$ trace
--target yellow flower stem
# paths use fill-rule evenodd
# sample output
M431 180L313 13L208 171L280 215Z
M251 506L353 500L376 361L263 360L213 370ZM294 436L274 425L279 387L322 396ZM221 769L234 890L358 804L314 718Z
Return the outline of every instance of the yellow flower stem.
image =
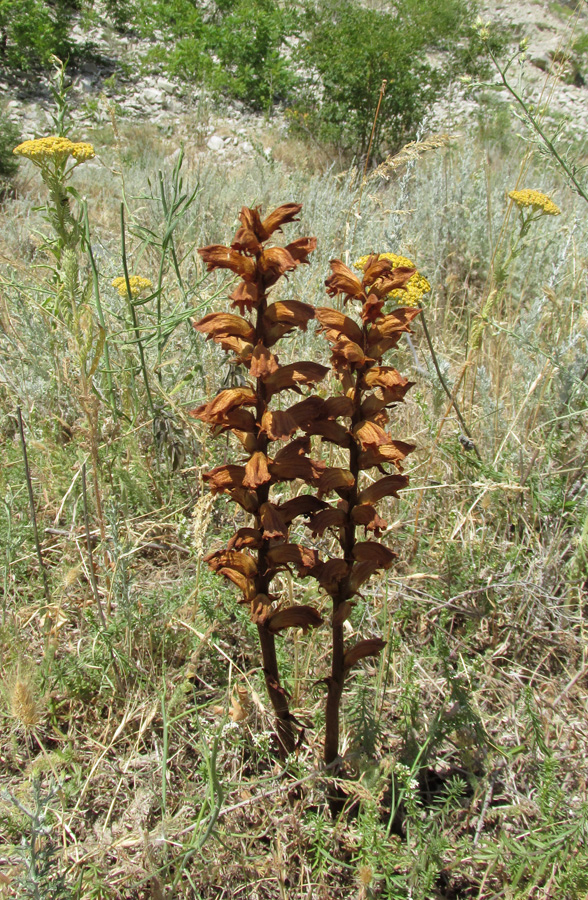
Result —
M536 119L523 99L511 85L506 77L508 66L502 68L499 63L489 44L486 45L488 53L494 64L499 74L503 84L511 95L522 109L526 118L544 143L552 155L556 160L574 186L578 194L588 203L588 195L577 179L573 170L559 153L553 143L548 137Z

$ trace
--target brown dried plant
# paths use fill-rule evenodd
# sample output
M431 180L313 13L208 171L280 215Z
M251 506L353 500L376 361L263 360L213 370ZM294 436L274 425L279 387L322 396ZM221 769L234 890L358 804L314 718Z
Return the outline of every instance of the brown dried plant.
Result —
M344 641L344 624L351 614L354 600L367 580L378 571L389 568L396 554L376 540L358 540L358 530L363 527L365 539L370 534L378 538L387 525L375 508L384 497L398 497L398 491L408 484L408 477L402 474L402 462L415 446L392 438L385 429L389 419L388 409L403 399L411 384L393 368L382 364L382 357L397 344L419 310L412 308L400 308L386 314L383 310L390 291L403 289L415 270L411 268L394 268L389 260L373 255L367 259L362 281L339 260L331 260L332 275L325 282L329 296L343 295L344 302L353 301L359 305L359 322L335 308L318 308L315 317L332 349L331 363L343 392L327 401L336 412L321 428L322 438L341 446L347 457L347 467L338 469L336 483L330 483L341 498L336 506L327 505L309 521L313 533L321 533L328 527L335 529L342 555L330 559L312 573L332 599L332 648L331 673L327 680L326 723L324 762L337 768L339 758L340 706L345 679L350 668L362 658L378 656L385 643L379 638L367 638L346 649ZM377 469L384 476L375 481L366 474ZM393 466L394 473L388 475L384 466ZM338 418L345 419L348 424L337 423Z
M274 349L279 340L296 328L306 329L315 309L301 301L268 301L268 292L282 277L308 261L308 255L316 248L316 238L300 238L284 247L266 245L273 233L297 219L300 204L284 204L262 220L259 209L243 207L239 216L241 224L230 247L212 245L198 250L210 270L227 268L242 278L230 297L235 312L210 313L193 326L230 352L249 370L248 386L226 389L191 414L209 424L216 433L232 432L242 446L245 457L242 464L224 464L203 475L213 493L225 492L252 517L251 525L239 528L225 547L206 556L207 564L239 587L259 634L267 690L276 715L278 735L282 756L296 749L297 729L279 676L274 635L290 627L308 628L322 623L319 612L312 606L280 606L270 589L276 573L293 565L302 576L312 570L319 561L317 551L288 542L289 527L294 518L315 509L316 498L306 495L281 504L273 501L272 488L285 481L303 480L307 485L320 486L326 466L309 458L310 441L307 436L292 438L319 414L322 403L316 398L305 399L284 410L273 408L276 396L287 390L301 393L300 385L314 385L327 375L329 368L310 361L281 365Z
M317 626L323 621L314 606L280 606L270 589L278 571L294 566L300 576L312 576L332 599L332 657L327 689L324 763L338 768L340 703L347 671L360 659L378 655L385 643L372 637L345 648L344 626L362 586L373 574L390 566L396 554L376 540L358 540L358 528L378 538L387 525L375 510L379 500L394 495L408 483L401 464L415 446L393 439L385 430L389 408L403 399L411 384L392 367L382 365L382 356L396 345L419 310L411 308L382 312L390 291L403 288L414 273L414 268L393 268L390 260L370 256L361 280L339 260L331 261L332 275L326 280L327 293L360 303L358 322L336 309L319 308L297 301L268 302L268 290L282 277L306 261L317 243L314 238L300 238L284 248L265 246L274 231L293 221L302 207L286 203L262 221L259 209L241 209L241 225L230 247L212 245L198 251L210 269L228 268L242 277L230 298L241 314L212 312L194 325L208 335L249 369L248 385L225 390L191 413L211 426L216 433L230 431L239 439L245 453L244 464L224 464L204 475L213 493L226 492L253 518L252 525L239 528L225 548L207 555L208 564L239 587L259 632L267 690L277 717L277 728L282 754L296 747L297 729L279 676L274 635L287 628ZM320 383L330 369L311 361L281 366L272 349L283 336L296 328L305 329L313 317L332 348L331 365L343 391L325 398L311 394L286 409L274 409L271 402L278 393ZM301 515L314 538L333 528L340 546L341 554L321 561L316 548L289 542L288 534L292 521ZM331 466L310 456L312 435L338 446L346 456L346 467ZM286 481L300 481L315 490L278 503L273 500L272 487ZM365 473L376 468L384 477L371 482ZM334 505L323 498L335 493L340 498ZM395 472L388 475L383 467L391 463Z

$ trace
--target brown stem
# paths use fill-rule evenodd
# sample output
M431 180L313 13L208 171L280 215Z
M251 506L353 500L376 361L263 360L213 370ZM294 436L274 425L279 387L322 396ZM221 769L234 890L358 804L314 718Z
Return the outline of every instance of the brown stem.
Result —
M326 765L335 764L339 754L340 706L345 680L344 655L344 641L343 622L334 622L332 629L332 667L328 685L326 708L324 759ZM347 519L340 540L343 556L351 571L354 560L353 555L356 538L355 533L356 527L352 517L352 513L358 497L359 457L359 448L355 438L352 438L349 454L349 469L354 478L354 484L348 495ZM333 597L333 619L336 620L336 614L340 607L351 596L350 575L340 583L339 591ZM358 370L356 377L356 387L354 393L354 410L351 423L351 431L361 420L361 411L362 391L360 385L363 370Z
M262 653L263 667L267 691L276 717L276 727L280 750L280 755L283 759L296 748L296 736L286 693L280 682L279 672L276 652L275 637L263 623L258 623L258 631ZM256 402L257 449L267 455L268 441L266 432L260 432L262 418L268 407L268 401L266 385L262 378L256 378ZM268 595L271 581L267 559L270 541L264 538L257 553L257 565L256 588L258 594ZM263 316L267 307L267 299L262 281L260 279L260 301L257 308L256 331L256 342L261 341L265 346L265 337ZM255 528L263 533L263 526L259 511L264 503L268 502L270 487L269 482L257 487L256 493L258 501Z

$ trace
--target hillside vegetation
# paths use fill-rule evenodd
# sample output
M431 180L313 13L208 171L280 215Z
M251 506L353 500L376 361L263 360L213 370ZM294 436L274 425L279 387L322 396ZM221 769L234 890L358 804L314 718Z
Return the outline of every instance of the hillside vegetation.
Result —
M587 819L586 594L588 588L586 207L582 142L559 139L552 148L486 95L480 120L468 131L436 134L417 125L433 95L415 96L411 122L382 107L381 154L416 127L416 139L371 167L344 154L368 145L382 72L374 73L370 105L346 91L358 118L339 118L327 92L339 81L324 59L335 16L349 48L357 18L382 14L338 2L323 14L260 4L259 20L270 30L303 12L316 39L309 68L325 88L316 109L297 107L318 145L269 125L249 156L230 161L147 122L133 123L112 109L109 123L73 120L63 66L55 69L51 134L62 141L23 145L18 172L3 197L0 239L0 761L0 896L8 898L199 898L393 898L397 900L588 897ZM252 611L235 588L206 564L235 534L251 532L252 515L207 487L211 470L244 463L249 450L226 431L215 435L194 413L225 390L249 388L251 355L228 353L192 325L212 312L226 312L238 281L223 268L209 272L198 248L232 243L242 207L269 212L287 203L303 204L297 222L288 221L278 245L316 235L316 248L269 291L271 301L334 308L361 323L358 306L326 293L333 258L351 267L367 254L394 254L394 265L418 270L420 290L387 299L386 311L418 302L421 312L384 361L415 384L389 413L392 438L417 446L402 463L409 486L380 503L381 542L398 554L392 566L365 581L343 626L346 646L373 639L380 653L359 659L345 682L339 743L342 766L322 765L332 632L330 592L288 561L272 580L273 607L313 606L316 628L289 627L275 635L276 661L298 736L293 753L281 753ZM188 8L138 4L112 6L116 26L174 30L170 65L184 66L181 24ZM307 328L280 340L280 365L309 360L329 370L333 351L311 318ZM246 3L218 4L194 8L196 60L213 25L229 46ZM338 551L338 531L292 524L291 536L325 561ZM313 432L312 458L342 472L347 444L328 443ZM307 492L309 482L292 478L279 486L279 504ZM315 389L321 399L341 391L341 370ZM456 3L439 24L446 38L464 9ZM304 384L282 396L280 411L309 395ZM346 140L344 122L353 135L334 166L329 149ZM414 76L423 84L424 56L414 43ZM220 55L212 64L206 78L227 77ZM279 78L298 70L280 54ZM377 34L367 31L379 59L384 51ZM394 468L364 472L367 484ZM336 63L353 85L353 64ZM483 25L474 41L491 49ZM259 104L279 100L273 88ZM403 6L416 17L421 4Z

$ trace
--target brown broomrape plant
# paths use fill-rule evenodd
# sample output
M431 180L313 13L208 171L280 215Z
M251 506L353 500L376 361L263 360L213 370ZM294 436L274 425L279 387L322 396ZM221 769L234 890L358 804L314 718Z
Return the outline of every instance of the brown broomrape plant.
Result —
M275 635L290 627L315 627L323 621L314 606L282 606L271 590L275 574L293 566L300 576L313 576L332 601L332 658L327 690L324 762L333 768L339 767L340 703L347 673L361 658L378 656L385 642L375 637L345 647L344 626L362 586L374 574L390 566L396 554L376 540L387 526L375 508L382 498L393 496L408 483L401 464L415 446L392 438L385 430L389 408L402 401L411 384L393 368L382 364L382 356L396 345L420 310L408 307L384 314L387 294L406 285L415 269L393 267L391 261L374 255L366 261L362 281L338 259L331 262L332 274L326 281L327 293L359 304L358 321L336 309L314 307L296 300L268 302L268 290L307 259L316 246L316 238L300 238L283 248L266 245L272 234L297 218L301 205L283 204L262 221L259 209L242 208L241 224L230 247L214 245L198 250L209 269L228 268L242 278L230 297L235 312L210 313L194 325L249 369L249 384L225 390L191 413L219 433L231 431L243 447L243 463L220 465L204 475L213 493L225 492L252 517L252 524L238 529L224 549L208 554L207 564L239 587L259 633L267 690L275 712L282 756L295 749L299 732L277 669ZM295 328L305 329L313 317L332 348L331 367L343 390L324 399L312 393L284 409L274 409L274 398L280 393L318 384L330 370L312 361L281 365L274 350L279 340ZM313 538L332 528L340 546L340 555L322 561L316 549L289 541L289 528L296 517L304 517ZM331 466L310 456L312 435L338 446L346 456L346 467ZM301 493L284 502L276 502L272 488L284 482L301 481L314 492ZM367 474L375 469L384 476L375 481ZM340 498L333 503L323 499L331 494ZM358 529L363 528L365 540L358 540Z
M397 492L408 484L408 477L402 474L402 462L415 446L391 437L385 429L389 419L388 409L403 399L411 384L392 367L382 365L382 357L396 345L419 309L401 308L387 314L383 312L387 295L393 290L404 287L416 270L409 268L393 268L391 261L372 255L367 259L362 281L339 260L331 260L332 275L325 282L329 296L343 295L344 302L354 301L359 307L360 322L332 308L318 308L314 314L332 349L331 363L343 392L328 402L336 409L332 419L321 423L322 438L339 445L347 453L348 467L337 470L339 476L329 484L341 497L336 506L327 506L311 519L310 528L319 534L327 527L335 528L342 554L324 563L315 573L320 584L332 598L332 648L331 673L327 680L326 723L324 763L331 766L338 766L341 697L347 673L359 659L378 656L385 643L379 638L364 639L346 649L344 639L344 624L351 614L354 600L367 580L378 571L389 568L396 554L376 540L358 540L358 529L364 528L364 537L378 537L387 526L376 510L377 503L385 497L398 497ZM384 476L375 481L366 474L374 468ZM386 474L387 465L392 465L393 474ZM337 417L346 419L345 425L336 422Z
M242 279L229 297L240 314L226 312L210 313L193 326L230 352L249 370L249 386L226 389L191 414L209 424L216 433L232 432L241 444L245 455L244 464L224 464L203 475L213 493L225 492L253 518L252 525L238 529L226 547L207 556L209 566L239 587L259 634L267 690L276 715L278 735L282 756L295 750L298 732L279 676L274 635L288 628L317 626L323 619L312 606L279 606L271 590L271 582L278 572L293 565L301 576L311 571L320 560L316 551L288 541L289 527L294 518L315 508L316 497L299 497L281 504L272 501L272 488L282 482L302 479L306 484L318 487L327 467L309 458L310 440L307 436L292 437L319 415L321 403L313 404L313 397L296 403L286 410L272 409L275 398L286 390L301 394L300 386L317 384L330 370L312 361L281 365L274 349L280 338L297 328L305 329L315 310L301 301L268 301L268 290L284 276L305 262L316 246L316 238L300 238L284 247L266 246L273 233L296 219L302 205L285 203L262 220L259 209L242 208L239 218L242 223L230 247L211 245L198 251L210 270L228 268ZM283 445L275 450L277 441Z

